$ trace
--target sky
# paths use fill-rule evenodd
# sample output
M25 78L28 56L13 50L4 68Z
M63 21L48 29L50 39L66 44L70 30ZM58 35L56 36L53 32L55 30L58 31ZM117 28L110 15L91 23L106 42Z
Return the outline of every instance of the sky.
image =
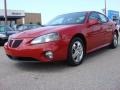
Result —
M62 14L72 12L89 11L93 10L96 11L102 12L102 9L104 9L104 0L7 0L7 9L16 10L24 10L26 12L41 13L42 17L42 23L46 23L47 22L56 16ZM113 10L120 11L120 0L107 0L107 9L109 10ZM0 9L3 9L4 7L4 3L3 5L4 0L0 0Z

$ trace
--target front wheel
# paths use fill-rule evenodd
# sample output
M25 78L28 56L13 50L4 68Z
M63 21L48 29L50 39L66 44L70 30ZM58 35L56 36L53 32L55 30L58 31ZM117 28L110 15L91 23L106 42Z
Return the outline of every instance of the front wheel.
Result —
M84 53L85 50L84 49L84 45L82 40L81 39L76 37L76 38L73 39L70 44L68 52L68 64L74 66L78 65L82 63L84 56L85 51Z
M116 48L118 45L118 37L117 33L114 33L112 42L110 46L112 48Z

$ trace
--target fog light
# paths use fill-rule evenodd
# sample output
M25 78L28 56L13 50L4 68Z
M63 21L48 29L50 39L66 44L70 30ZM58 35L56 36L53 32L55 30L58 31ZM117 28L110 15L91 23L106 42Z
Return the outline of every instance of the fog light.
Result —
M47 51L46 53L45 51L45 56L50 59L53 59L53 52L49 51Z

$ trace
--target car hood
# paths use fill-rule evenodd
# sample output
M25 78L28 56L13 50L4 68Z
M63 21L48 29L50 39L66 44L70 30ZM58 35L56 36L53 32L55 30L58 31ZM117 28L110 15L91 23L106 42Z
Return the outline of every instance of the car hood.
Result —
M32 38L36 37L50 33L55 32L62 30L64 30L71 27L76 26L74 25L61 25L57 26L50 26L42 27L35 29L25 31L12 35L12 38Z

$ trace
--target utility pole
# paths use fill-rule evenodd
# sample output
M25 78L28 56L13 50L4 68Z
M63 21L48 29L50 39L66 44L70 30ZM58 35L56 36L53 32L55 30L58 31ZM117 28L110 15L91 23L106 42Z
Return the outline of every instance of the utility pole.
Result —
M105 0L105 16L107 12L107 1Z
M5 14L4 12L5 16L5 23L7 26L7 2L8 1L4 0L4 10Z

